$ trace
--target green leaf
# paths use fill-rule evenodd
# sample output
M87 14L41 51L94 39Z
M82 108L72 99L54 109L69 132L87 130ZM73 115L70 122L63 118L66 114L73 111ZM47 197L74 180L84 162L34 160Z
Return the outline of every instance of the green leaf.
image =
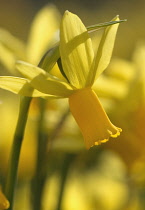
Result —
M40 68L28 63L20 61L19 60L16 64L16 67L20 73L30 80L30 84L36 89L46 94L54 95L60 97L68 97L73 91L70 85L63 81L51 75Z

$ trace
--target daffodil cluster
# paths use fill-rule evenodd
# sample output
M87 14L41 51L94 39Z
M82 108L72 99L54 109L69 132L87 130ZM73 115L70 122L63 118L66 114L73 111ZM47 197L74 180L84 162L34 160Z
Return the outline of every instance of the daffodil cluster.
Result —
M6 89L24 96L50 98L68 98L69 102L70 110L80 128L84 138L87 149L94 145L97 145L108 140L111 137L117 137L122 130L111 123L100 102L96 94L93 90L94 83L99 76L107 67L110 61L114 45L118 24L107 26L102 36L97 53L94 52L91 40L87 29L77 15L71 13L66 11L62 19L60 27L60 41L59 46L54 47L53 51L52 61L47 62L47 72L40 68L31 64L19 60L16 64L17 70L26 78L12 77L0 77L0 87ZM65 78L61 79L52 75L53 74L48 73L53 67L58 58L62 66L61 71ZM118 16L112 21L117 21L119 20Z

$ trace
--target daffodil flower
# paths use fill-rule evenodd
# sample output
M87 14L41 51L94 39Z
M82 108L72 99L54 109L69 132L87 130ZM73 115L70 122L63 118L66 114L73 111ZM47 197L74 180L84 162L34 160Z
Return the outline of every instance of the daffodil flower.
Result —
M111 137L117 137L122 130L111 123L100 102L96 94L93 90L93 85L96 80L109 64L111 57L117 30L119 24L109 26L105 28L96 56L94 53L91 40L88 33L87 29L77 15L71 13L66 11L62 19L60 30L60 41L59 48L63 74L66 78L66 80L60 79L48 73L42 69L26 62L18 61L15 67L28 79L22 78L17 78L1 77L0 80L0 87L11 90L11 91L22 95L36 97L40 96L46 98L49 96L61 98L68 98L69 102L70 110L82 132L85 142L87 150L92 146L105 142ZM112 21L117 21L119 20L118 16Z

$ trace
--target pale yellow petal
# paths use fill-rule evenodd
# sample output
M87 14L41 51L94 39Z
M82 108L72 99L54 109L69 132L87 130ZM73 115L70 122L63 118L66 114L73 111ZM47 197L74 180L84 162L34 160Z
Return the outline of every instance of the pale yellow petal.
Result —
M109 63L111 58L115 40L117 31L119 24L113 24L115 25L108 26L105 30L100 43L99 46L96 57L94 59L94 65L91 70L88 78L87 85L92 85L94 82L99 76L107 67ZM118 16L112 21L116 21L119 20Z
M69 97L69 103L71 112L79 126L83 135L86 146L87 150L88 149L92 146L100 144L105 142L109 140L109 137L116 137L120 134L121 130L122 129L118 128L111 123L101 104L100 103L98 98L94 91L89 88L83 88L85 89L78 90L73 94Z
M48 97L48 95L41 92L40 92L32 87L27 79L16 77L5 76L1 76L0 79L0 88L5 89L3 90L7 90L16 94L23 95L21 96L36 97Z
M96 81L93 86L93 88L97 94L99 96L111 99L113 98L115 99L119 99L119 100L125 97L128 91L128 84L123 81L118 80L115 78L110 77L110 78L107 77L103 75L100 76L102 77L99 77Z
M85 86L87 77L93 61L94 55L91 40L89 37L86 27L84 26L82 22L77 15L71 13L67 11L66 11L64 15L61 23L60 32L60 54L61 56L63 69L69 81L73 86L77 88L81 88Z
M16 57L14 53L13 53L6 47L1 43L0 44L0 63L8 70L12 73L14 74L15 72L16 74L15 69L15 65Z
M62 97L68 97L73 91L70 85L63 81L47 73L42 69L40 68L25 62L20 61L16 63L16 67L19 71L21 73L27 78L30 80L30 84L36 89L43 93L57 96Z
M16 56L20 59L25 59L25 46L23 42L17 38L15 37L10 33L6 30L2 28L0 28L0 42L8 49Z
M119 58L116 57L112 59L107 69L106 70L106 74L107 76L115 78L121 81L125 81L127 83L132 80L135 76L136 72L136 67L134 62ZM144 63L140 62L141 65L144 65L142 64ZM140 55L139 56L140 58Z
M32 63L37 65L39 62L41 58L50 47L51 46L57 41L58 41L58 32L60 21L60 15L58 11L55 6L51 5L50 6L46 6L39 11L36 15L33 22L31 27L30 32L27 48L27 60Z

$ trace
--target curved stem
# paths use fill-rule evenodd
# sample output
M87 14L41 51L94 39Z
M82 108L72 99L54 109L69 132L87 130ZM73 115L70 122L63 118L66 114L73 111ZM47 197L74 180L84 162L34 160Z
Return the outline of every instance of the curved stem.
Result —
M31 98L29 97L22 97L20 103L20 108L19 113L18 120L14 136L11 152L9 165L8 169L8 173L6 182L5 191L6 196L10 203L10 209L12 210L13 208L13 203L15 191L15 187L17 179L17 173L18 169L19 159L24 133L27 120L28 112L31 100Z

